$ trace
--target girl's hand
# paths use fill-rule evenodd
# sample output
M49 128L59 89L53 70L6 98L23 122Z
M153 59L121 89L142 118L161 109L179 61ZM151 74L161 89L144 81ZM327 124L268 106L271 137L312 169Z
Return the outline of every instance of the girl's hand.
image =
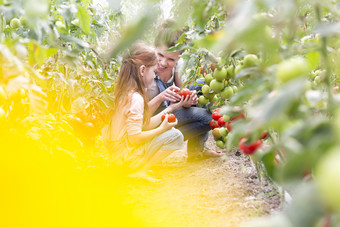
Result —
M170 109L167 111L171 112L177 109L182 106L187 102L188 102L189 98L190 97L184 98L183 96L179 96L181 97L179 102L171 102L168 108Z
M166 101L167 100L171 102L177 102L181 100L181 96L177 93L180 89L177 86L173 85L162 92L160 93L162 100L162 101Z
M159 127L161 127L163 131L166 131L177 125L178 122L177 117L175 121L176 122L168 122L168 114L166 114L164 119Z

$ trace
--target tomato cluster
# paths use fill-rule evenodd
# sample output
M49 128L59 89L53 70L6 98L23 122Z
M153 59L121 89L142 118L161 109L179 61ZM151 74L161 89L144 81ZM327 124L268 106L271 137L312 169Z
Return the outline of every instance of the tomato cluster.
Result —
M212 133L216 142L216 145L221 148L225 148L225 144L227 140L229 129L228 131L226 127L226 123L224 120L225 116L224 116L219 112L220 108L216 108L213 112L212 114L212 118L213 118L210 123L210 126L212 130Z

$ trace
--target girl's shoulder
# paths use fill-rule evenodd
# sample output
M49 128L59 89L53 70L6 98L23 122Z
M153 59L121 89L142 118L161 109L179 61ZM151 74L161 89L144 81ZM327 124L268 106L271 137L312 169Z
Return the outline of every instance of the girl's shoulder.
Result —
M143 109L144 107L144 100L143 96L139 93L138 92L134 92L132 95L131 102L131 107L137 108L139 109Z
M142 102L143 104L144 100L142 96L142 95L137 92L134 92L134 94L133 92L131 96L132 102Z

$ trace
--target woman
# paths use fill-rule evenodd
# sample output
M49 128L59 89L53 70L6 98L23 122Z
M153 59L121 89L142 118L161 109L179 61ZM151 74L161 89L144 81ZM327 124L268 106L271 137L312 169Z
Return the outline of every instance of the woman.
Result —
M179 101L181 97L177 93L182 85L183 83L179 76L178 72L180 67L180 57L181 51L171 52L166 52L166 50L176 45L177 41L184 31L176 28L173 20L166 20L161 26L159 30L154 43L158 58L158 62L157 66L155 79L148 88L148 96L150 100L149 105L151 112L155 111L157 113L165 109L169 104L169 102L174 102ZM188 102L185 103L182 108L178 109L173 112L176 116L178 120L177 128L183 133L185 140L188 140L188 144L187 148L188 154L188 161L196 160L201 158L210 157L219 157L223 155L223 153L218 153L205 147L204 145L207 139L210 128L209 124L212 119L211 114L206 111L206 109L193 106L199 102L195 91L193 91Z

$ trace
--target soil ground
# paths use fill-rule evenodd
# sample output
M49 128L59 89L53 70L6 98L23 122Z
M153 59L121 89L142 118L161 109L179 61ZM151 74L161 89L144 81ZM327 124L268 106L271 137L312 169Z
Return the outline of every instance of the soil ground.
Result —
M237 149L234 149L222 158L211 158L194 162L186 162L186 151L179 151L174 153L164 160L162 164L152 169L152 175L161 179L161 183L157 184L150 183L132 182L128 183L121 188L120 193L125 202L129 207L133 207L133 214L144 223L142 226L237 226L253 217L268 215L276 211L280 210L280 197L275 187L266 179L262 176L262 184L260 185L255 167L248 158L240 153ZM223 151L216 146L211 135L206 143L208 147L215 150Z

